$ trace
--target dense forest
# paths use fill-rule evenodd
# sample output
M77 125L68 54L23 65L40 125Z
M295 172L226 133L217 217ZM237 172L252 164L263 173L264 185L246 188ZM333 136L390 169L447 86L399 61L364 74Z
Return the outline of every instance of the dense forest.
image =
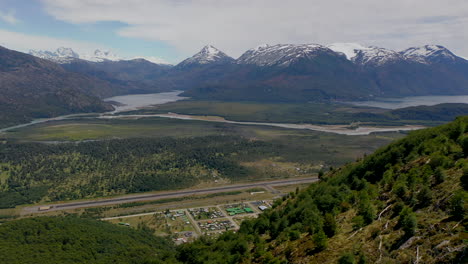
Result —
M164 263L175 263L175 250L174 245L164 238L155 237L152 233L145 230L135 230L117 226L104 222L73 217L41 217L15 221L0 225L0 263L16 264L35 263L61 264L70 263Z
M182 263L377 263L466 263L467 258L468 168L468 117L462 117L451 123L440 127L412 132L409 136L377 151L373 154L346 166L321 174L321 181L303 190L297 190L282 199L276 200L273 207L255 219L244 221L237 233L227 232L217 238L202 237L194 242L176 247L173 255L167 251L172 246L161 241L155 242L148 247L149 238L140 231L133 233L123 227L108 238L106 232L112 229L105 223L81 222L77 218L38 218L12 221L0 226L2 256L8 256L8 263L15 263L32 255L39 258L50 257L47 263L105 263L122 258L121 262L145 263L151 259L155 264L163 258L166 264L175 261ZM80 241L78 248L84 250L67 252L69 245ZM112 247L102 246L103 236ZM86 224L91 226L88 232L82 232ZM124 242L115 245L116 236ZM93 250L82 242L89 240ZM133 238L131 246L126 246L129 238ZM71 223L74 227L61 225ZM97 231L94 227L102 227ZM41 250L33 250L34 246Z
M175 138L113 140L86 142L75 144L70 143L56 144L26 143L12 143L0 144L0 208L13 207L20 204L42 201L53 201L120 194L183 188L192 186L204 181L211 181L222 178L233 181L243 179L251 173L250 169L240 165L240 161L249 161L274 155L282 149L281 145L259 141L251 141L238 137L212 136L205 137L174 139Z

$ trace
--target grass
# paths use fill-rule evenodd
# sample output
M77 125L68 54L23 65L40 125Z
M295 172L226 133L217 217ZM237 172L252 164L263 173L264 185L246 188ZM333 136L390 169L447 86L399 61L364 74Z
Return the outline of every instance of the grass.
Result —
M272 174L290 174L292 170L286 170L282 173L278 170L283 167L296 168L307 168L307 171L318 172L310 169L321 165L332 166L338 166L351 161L365 154L369 154L379 147L387 144L396 139L405 136L401 133L383 133L360 136L349 136L305 130L299 130L262 126L253 126L169 119L163 118L147 118L143 119L105 120L93 119L73 120L50 122L19 129L14 132L9 132L4 135L7 140L20 141L68 141L97 140L119 138L156 137L192 137L212 135L238 135L253 140L260 140L280 143L285 146L282 155L275 160L263 160L245 165L253 167L264 166L265 174L269 174L276 167L270 166L274 164L279 165ZM288 162L283 164L279 161Z
M304 168L309 172L317 172L320 165L331 166L338 166L351 161L365 154L369 154L379 147L387 144L405 134L400 133L383 133L360 136L348 136L305 130L299 130L262 126L254 126L170 119L162 118L146 118L144 119L105 120L94 119L70 120L44 123L16 130L5 134L6 140L21 141L69 141L96 140L120 138L155 137L192 137L212 135L226 135L241 136L253 140L260 140L279 143L284 146L281 156L271 160L262 160L244 165L255 168L264 167L264 175L272 174L280 177L296 174L291 168ZM300 172L301 176L307 176ZM276 168L272 164L278 165Z
M121 223L121 222L130 224L130 228L138 228L144 226L154 230L155 235L171 235L180 232L190 231L194 232L195 231L191 223L187 224L181 217L176 217L174 220L169 217L167 217L162 213L155 213L154 215L149 215L130 217L114 219L108 221L115 224Z
M184 100L160 105L145 109L127 112L123 114L158 114L170 112L181 114L215 116L219 116L229 120L238 121L272 122L326 124L334 125L336 124L345 125L357 122L361 122L370 125L391 125L414 124L431 124L434 122L411 120L399 120L392 118L386 114L389 110L367 107L360 107L334 103L272 103L250 102L233 102Z

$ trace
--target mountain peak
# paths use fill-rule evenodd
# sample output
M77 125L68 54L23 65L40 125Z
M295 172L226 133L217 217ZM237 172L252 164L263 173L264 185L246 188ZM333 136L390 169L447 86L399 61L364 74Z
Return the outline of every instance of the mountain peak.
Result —
M64 47L60 47L54 52L58 55L63 57L78 58L79 58L79 56L73 49Z
M223 52L211 45L207 45L202 48L202 50L197 53L193 56L185 60L178 64L179 68L181 66L202 65L217 63L222 63L231 62L235 60Z
M221 52L221 51L214 47L215 46L209 45L205 45L207 46L204 46L200 52L206 54L217 54Z

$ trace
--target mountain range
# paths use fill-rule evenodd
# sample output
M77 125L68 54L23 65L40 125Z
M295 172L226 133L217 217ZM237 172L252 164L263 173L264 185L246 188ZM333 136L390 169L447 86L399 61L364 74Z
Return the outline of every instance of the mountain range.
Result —
M43 117L76 112L102 111L111 107L99 99L116 95L159 92L177 89L185 91L183 95L198 99L237 101L297 102L363 100L378 97L394 97L424 95L455 95L468 94L468 61L454 54L443 46L431 45L410 48L399 52L377 47L367 47L351 43L338 43L326 46L315 44L292 44L262 45L247 51L236 59L210 45L203 48L200 52L176 65L156 64L144 59L125 60L107 51L96 50L92 55L81 55L69 48L60 48L55 51L30 51L30 55L2 48L0 54L1 109L6 113L13 110L13 115L3 115L2 124L9 120L24 121L34 117Z
M94 57L81 56L71 49L61 48L54 52L42 52L31 51L30 54L60 63L67 70L92 76L125 87L126 93L144 93L177 89L186 91L184 95L200 99L269 101L299 102L341 100L362 100L377 97L394 97L424 95L453 95L466 94L468 90L468 61L454 54L443 46L431 45L410 48L399 52L374 46L367 47L354 43L336 43L327 46L316 44L293 44L261 45L247 51L238 58L234 59L211 45L207 45L199 52L176 65L155 64L143 59L123 60L114 55L97 50Z
M295 45L291 44L275 45L263 45L247 51L236 60L227 61L222 65L218 64L209 68L204 64L204 73L224 68L223 73L201 83L195 82L189 87L183 87L188 91L184 94L194 98L207 99L230 100L281 101L354 100L370 99L377 97L393 97L427 95L449 95L468 94L468 61L455 55L443 46L431 45L410 48L399 52L377 47L365 47L358 44L341 43L327 46L315 44Z

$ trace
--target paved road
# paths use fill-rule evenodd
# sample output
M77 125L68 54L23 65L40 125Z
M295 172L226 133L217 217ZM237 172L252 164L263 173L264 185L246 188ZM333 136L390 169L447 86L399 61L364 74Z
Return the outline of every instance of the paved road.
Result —
M240 190L250 188L263 187L268 189L272 186L290 185L294 184L311 183L318 181L318 178L314 177L313 178L289 179L248 183L201 189L187 190L180 190L168 192L164 192L153 194L149 194L131 195L113 198L94 200L89 200L78 202L63 203L57 204L40 205L28 207L25 207L22 212L23 215L43 212L74 209L91 207L106 206L134 202L149 201L194 195L200 195L223 192ZM40 206L50 206L50 209L45 211L39 211Z

